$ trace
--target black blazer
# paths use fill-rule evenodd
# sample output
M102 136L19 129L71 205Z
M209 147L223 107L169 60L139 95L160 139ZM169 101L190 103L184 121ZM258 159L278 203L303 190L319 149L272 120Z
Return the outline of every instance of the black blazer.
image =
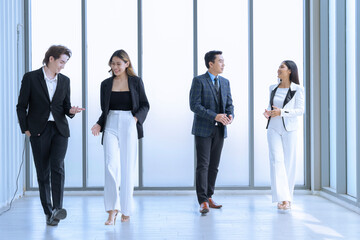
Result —
M29 130L32 136L40 136L40 135L46 126L51 110L57 127L61 135L65 137L70 137L70 132L68 122L65 116L66 115L71 118L75 116L69 113L71 108L70 97L70 79L64 75L58 74L57 86L52 101L50 100L42 68L40 69L26 73L23 77L20 92L18 99L18 103L16 107L20 126L22 133Z
M150 107L148 100L146 96L143 83L140 77L133 76L128 76L128 84L131 96L132 102L132 114L138 119L137 124L138 139L141 139L143 136L143 124L145 120ZM109 112L110 98L112 90L113 82L114 77L109 77L111 78L106 79L101 83L100 96L102 113L97 122L101 127L101 132L103 132L106 124L107 116ZM102 143L103 141L103 135L102 137Z

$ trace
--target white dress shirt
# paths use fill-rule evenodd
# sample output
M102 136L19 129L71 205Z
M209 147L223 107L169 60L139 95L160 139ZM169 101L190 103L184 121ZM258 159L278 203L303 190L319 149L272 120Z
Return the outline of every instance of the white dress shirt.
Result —
M45 72L44 68L43 66L42 71L43 69L44 79L46 83L49 95L50 101L51 102L53 97L56 90L58 77L57 73L53 79L48 78ZM54 119L51 110L50 113L48 121L54 121Z

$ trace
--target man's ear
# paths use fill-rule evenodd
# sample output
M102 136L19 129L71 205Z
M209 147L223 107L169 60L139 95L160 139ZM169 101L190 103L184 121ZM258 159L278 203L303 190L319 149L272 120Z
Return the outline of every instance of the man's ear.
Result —
M52 56L49 57L49 62L52 62L56 59Z
M212 67L214 63L211 61L209 61L209 69L212 68Z

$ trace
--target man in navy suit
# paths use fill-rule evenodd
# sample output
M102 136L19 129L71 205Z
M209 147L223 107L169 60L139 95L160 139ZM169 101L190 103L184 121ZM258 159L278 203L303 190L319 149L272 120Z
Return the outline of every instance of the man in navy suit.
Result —
M196 150L197 156L196 181L196 189L198 201L200 205L200 212L203 214L209 212L209 208L219 208L223 207L212 199L214 192L219 163L224 140L227 136L227 131L226 126L232 123L234 115L234 107L233 107L229 81L225 78L218 75L223 72L225 64L221 51L211 51L205 54L205 63L208 70L205 74L195 77L193 80L190 92L190 107L194 114L192 133L195 137Z
M70 133L66 115L71 118L84 109L76 107L71 107L70 98L70 79L60 73L71 56L71 51L66 47L59 45L54 45L49 48L45 55L43 62L44 66L37 70L26 73L23 77L17 107L17 112L19 123L22 133L25 133L30 139L37 175L41 202L46 218L47 225L56 226L58 222L66 217L67 213L62 207L64 187L64 160L67 148L68 140Z

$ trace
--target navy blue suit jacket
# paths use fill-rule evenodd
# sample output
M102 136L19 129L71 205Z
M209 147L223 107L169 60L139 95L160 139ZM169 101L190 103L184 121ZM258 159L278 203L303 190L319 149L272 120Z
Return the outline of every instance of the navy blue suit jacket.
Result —
M205 74L197 76L193 80L190 92L190 108L194 113L194 118L192 130L192 134L196 136L205 137L211 136L214 130L216 121L215 122L215 118L218 113L217 111L218 99L216 95L216 91L213 83L207 71ZM231 94L229 81L226 78L219 76L219 79L222 103L220 107L221 113L225 113L234 117L234 107L233 107ZM227 138L227 130L225 125L224 128L224 137Z

